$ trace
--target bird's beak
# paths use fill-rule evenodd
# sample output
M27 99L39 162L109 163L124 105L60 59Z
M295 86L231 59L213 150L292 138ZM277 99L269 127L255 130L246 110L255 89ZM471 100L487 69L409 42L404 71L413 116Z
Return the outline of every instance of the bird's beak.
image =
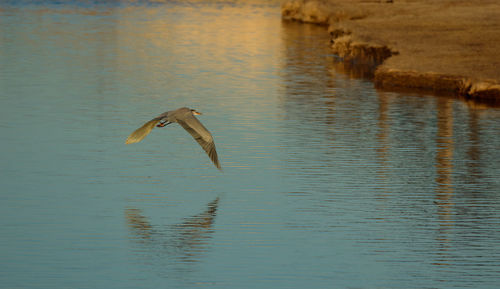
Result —
M197 111L193 111L193 115L201 115L203 114Z

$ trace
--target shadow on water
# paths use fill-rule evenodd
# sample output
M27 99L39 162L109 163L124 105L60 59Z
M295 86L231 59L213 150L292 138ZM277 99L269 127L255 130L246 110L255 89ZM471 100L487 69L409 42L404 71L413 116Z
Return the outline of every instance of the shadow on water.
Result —
M373 80L376 68L378 64L366 63L357 63L354 61L346 61L338 58L334 58L332 65L336 72L339 72L346 75L351 78L358 79L368 79Z
M194 269L190 266L201 260L202 255L209 250L210 245L209 241L214 231L213 227L219 204L220 197L218 197L206 205L206 210L199 214L189 217L184 218L181 223L166 226L151 224L149 218L143 215L142 210L135 208L125 208L125 218L131 234L131 238L141 247L137 252L149 252L142 257L153 258L155 262L155 267L165 273L171 269L175 271L189 272ZM145 260L145 262L150 262L153 260Z

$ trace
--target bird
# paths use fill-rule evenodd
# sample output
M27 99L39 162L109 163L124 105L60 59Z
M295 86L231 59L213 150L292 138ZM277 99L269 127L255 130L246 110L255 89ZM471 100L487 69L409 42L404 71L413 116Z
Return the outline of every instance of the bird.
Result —
M175 110L168 111L163 113L147 122L129 135L125 142L126 144L130 144L139 142L149 134L155 126L161 128L173 123L177 123L183 127L198 143L205 151L215 166L221 171L221 166L219 162L214 141L212 135L205 127L195 116L203 114L193 109L187 107L183 107Z

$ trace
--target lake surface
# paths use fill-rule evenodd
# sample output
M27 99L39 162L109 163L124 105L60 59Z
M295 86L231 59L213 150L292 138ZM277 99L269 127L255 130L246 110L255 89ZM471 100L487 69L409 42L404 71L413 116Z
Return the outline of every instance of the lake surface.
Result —
M443 97L377 91L361 71L337 63L328 48L328 35L322 27L281 22L279 4L255 1L126 2L108 1L2 1L0 5L0 279L1 288L500 288L500 110ZM204 113L199 118L213 134L223 171L219 172L196 142L178 124L155 130L140 143L125 146L124 141L131 132L158 113L187 105Z

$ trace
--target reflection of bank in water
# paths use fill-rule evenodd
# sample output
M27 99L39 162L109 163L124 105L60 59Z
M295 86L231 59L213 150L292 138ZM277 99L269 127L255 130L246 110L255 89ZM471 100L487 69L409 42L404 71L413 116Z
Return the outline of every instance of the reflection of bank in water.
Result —
M451 99L440 98L437 102L437 130L437 134L436 171L437 175L436 180L437 187L435 204L437 205L438 222L439 226L437 232L436 240L439 247L434 265L450 265L448 250L452 241L450 231L453 227L454 222L453 211L454 207L453 198L454 191L452 178L453 170L453 153L454 149L453 136L453 112Z
M209 243L208 241L214 231L212 227L213 226L219 202L219 197L207 204L205 212L186 218L185 217L181 223L172 225L164 226L152 225L147 217L143 216L141 210L136 208L126 208L125 213L126 220L133 238L146 250L140 250L140 252L150 252L152 257L160 257L161 262L184 262L189 263L198 261L201 255L208 250Z

